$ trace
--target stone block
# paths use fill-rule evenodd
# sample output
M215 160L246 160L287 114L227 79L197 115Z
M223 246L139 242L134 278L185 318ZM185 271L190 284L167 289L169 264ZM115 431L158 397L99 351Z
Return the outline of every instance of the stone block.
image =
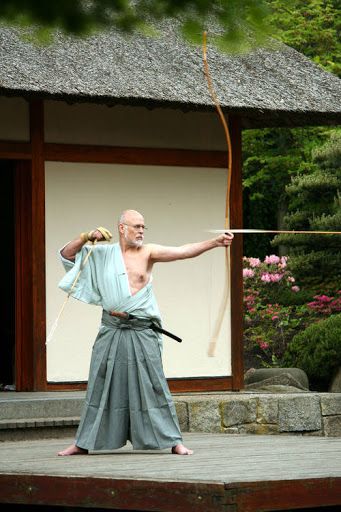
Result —
M180 428L182 432L188 432L189 430L189 424L188 411L187 404L184 402L174 402L179 422Z
M279 429L278 425L268 424L251 423L249 424L241 425L238 430L240 434L252 434L265 435L278 434L279 430Z
M263 424L278 424L278 400L276 396L266 397L262 397L260 396L258 400L257 415L257 422Z
M224 427L229 427L242 424L255 422L257 417L257 400L258 399L244 396L239 398L235 398L221 402L222 418Z
M74 416L78 414L80 415L84 402L83 398L58 398L54 399L48 398L44 399L40 398L34 399L33 397L32 400L20 400L2 401L0 404L0 414L2 419L22 419L41 418L57 416L62 417Z
M189 432L208 432L217 433L222 431L221 418L219 408L219 402L214 400L200 400L198 401L192 401L188 403Z
M321 406L322 414L323 416L336 415L341 415L341 393L336 393L332 395L328 394L321 394Z
M235 434L233 435L239 434L239 430L238 427L229 427L227 428L223 428L223 432L227 434Z
M341 415L336 415L338 416L329 416L323 417L323 421L324 435L327 437L341 437Z
M304 396L288 396L279 398L279 409L278 414L279 432L298 432L320 430L322 426L321 417L320 398L316 395L306 395Z
M321 430L314 431L310 431L304 432L303 431L302 436L307 437L319 437L324 435L322 428Z
M308 378L306 374L302 369L298 368L262 368L258 369L253 369L248 371L245 375L245 384L247 388L249 385L257 383L270 379L269 383L277 384L292 385L296 386L302 389L309 390L309 383Z

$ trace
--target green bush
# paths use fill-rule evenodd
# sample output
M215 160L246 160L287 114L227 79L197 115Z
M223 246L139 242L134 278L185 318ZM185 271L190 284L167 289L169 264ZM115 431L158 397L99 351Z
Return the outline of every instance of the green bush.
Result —
M331 380L332 375L341 364L341 314L336 314L327 319L311 325L302 332L294 336L292 340L289 344L283 358L284 365L288 367L297 367L302 369L307 373L310 383L311 389L319 391L326 391Z

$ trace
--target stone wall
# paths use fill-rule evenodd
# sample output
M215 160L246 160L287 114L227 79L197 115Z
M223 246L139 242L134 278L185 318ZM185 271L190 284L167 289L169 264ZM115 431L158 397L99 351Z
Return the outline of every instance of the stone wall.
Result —
M173 394L182 432L196 432L238 434L249 434L306 435L336 437L341 435L341 393L320 393L300 391L290 392L288 387L284 393L282 385L281 392L271 392L250 391L215 393L190 393L182 395ZM73 392L9 393L0 393L0 441L70 436L74 436L84 402L85 392Z
M281 434L327 436L341 436L341 393L322 393L304 392L288 394L282 394L241 392L235 393L230 392L219 395L215 394L185 395L175 395L174 400L182 432L222 432L228 434Z

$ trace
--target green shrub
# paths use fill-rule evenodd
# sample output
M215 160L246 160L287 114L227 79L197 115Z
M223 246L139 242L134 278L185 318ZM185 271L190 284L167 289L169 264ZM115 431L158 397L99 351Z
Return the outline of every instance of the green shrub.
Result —
M302 332L295 335L289 344L283 358L284 365L288 367L297 367L302 369L307 373L310 383L311 389L319 391L327 391L331 378L337 367L341 365L341 314L336 314L327 319L311 325Z

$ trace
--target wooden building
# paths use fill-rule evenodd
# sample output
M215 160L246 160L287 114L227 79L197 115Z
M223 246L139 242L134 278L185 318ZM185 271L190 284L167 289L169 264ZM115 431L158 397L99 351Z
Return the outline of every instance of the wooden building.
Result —
M70 301L57 329L54 341L46 347L45 339L65 297L56 287L63 272L57 256L58 248L82 231L103 225L115 231L116 219L122 209L133 208L143 212L149 227L147 240L169 245L178 245L208 237L207 229L224 227L227 154L223 132L209 96L203 73L201 48L191 47L180 38L170 24L164 24L160 37L153 39L142 36L125 37L115 32L108 32L83 40L57 36L53 45L41 47L29 42L18 29L1 26L0 34L0 152L2 227L3 244L2 259L5 305L2 309L0 382L14 384L17 391L83 388L86 379L91 347L98 325L100 310ZM155 286L166 328L184 338L184 344L164 341L164 362L171 389L175 391L241 389L243 384L242 321L242 237L237 235L232 248L230 304L226 313L215 358L208 358L206 351L221 299L224 278L224 250L214 250L195 260L159 266L155 271ZM210 48L208 57L212 76L223 110L228 116L233 146L232 195L230 209L232 227L242 227L241 136L243 128L337 124L340 119L340 81L291 48L277 45L273 50L262 50L240 57L224 55Z

